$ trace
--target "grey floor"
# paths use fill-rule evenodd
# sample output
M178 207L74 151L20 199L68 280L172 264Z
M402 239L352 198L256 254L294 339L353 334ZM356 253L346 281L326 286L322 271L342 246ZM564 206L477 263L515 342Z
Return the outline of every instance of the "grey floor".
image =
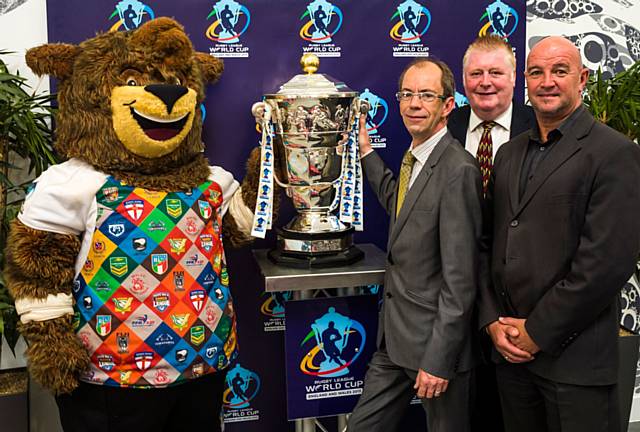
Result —
M630 423L629 426L628 432L640 432L640 422L633 422L635 423Z

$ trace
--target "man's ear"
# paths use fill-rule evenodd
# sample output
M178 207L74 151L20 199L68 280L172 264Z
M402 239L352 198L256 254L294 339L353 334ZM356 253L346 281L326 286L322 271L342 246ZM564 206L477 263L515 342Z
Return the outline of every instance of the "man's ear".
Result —
M448 117L451 112L455 107L455 101L454 97L449 97L443 101L443 117Z
M204 81L211 84L215 83L219 78L224 70L224 66L223 61L213 56L206 54L207 53L195 52L195 58L200 68L202 75Z
M59 79L64 79L69 77L72 73L74 61L80 52L80 48L76 45L66 44L46 44L28 50L26 54L26 63L32 70L36 74L40 76L45 74L53 76Z
M579 84L580 88L580 92L581 94L584 90L588 82L590 72L588 68L585 67L584 66L580 72L580 82Z

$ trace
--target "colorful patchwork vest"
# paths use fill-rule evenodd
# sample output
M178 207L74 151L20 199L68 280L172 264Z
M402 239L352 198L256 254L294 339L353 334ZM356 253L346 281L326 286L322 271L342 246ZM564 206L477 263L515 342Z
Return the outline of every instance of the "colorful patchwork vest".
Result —
M209 181L188 192L171 193L150 191L125 185L110 176L97 193L97 219L89 253L84 266L74 283L75 311L75 327L79 337L91 356L91 370L80 379L87 382L121 387L163 387L175 384L226 368L236 355L235 321L221 237L221 219L219 209L222 202L222 191L217 183Z

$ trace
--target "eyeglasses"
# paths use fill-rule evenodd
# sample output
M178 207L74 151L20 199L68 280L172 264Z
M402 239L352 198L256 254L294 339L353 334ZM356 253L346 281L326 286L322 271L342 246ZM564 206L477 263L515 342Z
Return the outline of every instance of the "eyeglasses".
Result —
M400 91L396 93L396 97L399 102L406 101L410 101L416 95L420 101L425 102L432 102L436 99L446 100L446 97L442 95L438 95L432 92L427 91L421 92Z

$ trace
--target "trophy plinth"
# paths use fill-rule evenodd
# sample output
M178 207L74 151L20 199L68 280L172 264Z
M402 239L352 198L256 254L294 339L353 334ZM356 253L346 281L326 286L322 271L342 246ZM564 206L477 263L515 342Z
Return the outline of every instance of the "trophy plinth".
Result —
M276 249L267 254L277 264L299 268L309 268L347 265L360 259L365 255L353 243L354 226L362 214L361 190L356 136L357 120L360 113L368 110L366 103L359 100L358 93L351 90L345 84L325 75L314 73L319 64L318 58L306 57L301 63L307 73L298 75L282 86L277 93L265 95L263 101L255 104L252 110L258 122L272 133L268 141L273 143L273 155L285 169L280 173L274 171L274 182L285 188L298 214L286 226L277 230L278 238ZM333 213L338 210L339 216Z
M364 257L364 253L353 244L352 237L355 228L349 227L342 231L332 231L321 233L304 233L289 230L285 228L277 228L277 247L269 252L268 256L271 261L277 264L297 268L322 268L348 265L358 261Z

